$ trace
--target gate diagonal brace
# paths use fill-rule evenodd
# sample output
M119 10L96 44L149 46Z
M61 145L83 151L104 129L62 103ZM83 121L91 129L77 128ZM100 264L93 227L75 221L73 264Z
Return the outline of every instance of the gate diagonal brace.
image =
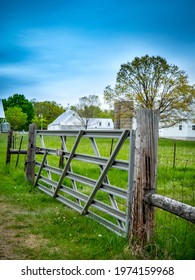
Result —
M99 150L95 140L93 137L91 137L89 138L92 144L93 149L96 156L100 156ZM114 195L109 194L110 201L113 208L118 209L118 206L116 201ZM110 185L109 179L107 175L105 175L104 182ZM123 224L118 218L117 222L119 226L123 227ZM104 168L103 165L99 165L100 171L102 172ZM113 142L113 137L112 140Z
M53 196L55 199L57 196L57 194L61 186L63 180L66 174L69 169L72 158L73 160L74 155L79 143L81 138L83 135L84 131L82 130L80 130L78 134L75 142L71 152L68 159L67 160L67 161L62 173L57 185L56 189Z
M48 151L46 150L41 163L39 170L37 174L36 180L34 184L34 186L36 186L40 177L40 175L45 163L47 155L48 155Z
M107 163L102 171L99 178L96 183L95 187L93 190L86 203L85 206L84 206L81 214L84 215L86 215L91 204L97 192L101 186L109 169L112 165L115 160L117 155L120 150L121 147L123 143L127 137L129 133L129 130L124 130L113 152L107 162Z

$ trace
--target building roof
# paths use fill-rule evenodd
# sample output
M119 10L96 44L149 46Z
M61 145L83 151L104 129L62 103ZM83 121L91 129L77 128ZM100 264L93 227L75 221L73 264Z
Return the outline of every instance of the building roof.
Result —
M3 106L2 99L0 99L0 118L5 118L5 115Z
M69 109L67 111L63 113L59 116L51 123L48 125L64 125L73 118L79 119L77 120L80 122L82 121L78 114L74 111Z

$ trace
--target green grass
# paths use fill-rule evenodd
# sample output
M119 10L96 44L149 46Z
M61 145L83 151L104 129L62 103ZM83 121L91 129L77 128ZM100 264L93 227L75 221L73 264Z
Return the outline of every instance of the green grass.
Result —
M0 224L2 233L0 237L1 243L7 245L3 248L9 247L12 243L12 249L9 253L0 251L0 259L88 259L132 259L127 240L116 235L94 221L66 207L52 198L26 183L24 175L24 161L25 157L21 154L19 165L16 169L15 166L16 156L13 154L10 166L5 165L6 144L7 134L0 134L0 173L1 177L0 184L0 203L1 211ZM24 145L28 142L24 138ZM6 237L10 235L10 240Z
M7 209L13 209L12 222L3 230L14 231L15 241L15 250L29 259L108 259L129 258L130 253L126 253L128 244L126 239L117 236L92 220L80 215L76 212L63 206L63 205L52 198L26 184L18 169L16 172L12 167L1 170L0 197L0 205L2 204L5 209L1 213L6 220ZM34 236L34 241L37 246L30 248L27 241L29 237ZM25 240L19 247L21 238ZM27 247L22 245L27 243ZM8 206L5 208L4 204Z
M158 193L190 205L195 207L195 141L177 141L169 139L159 139L159 163L158 170L157 191ZM195 259L195 225L181 218L157 208L156 212L155 249L163 258L182 259ZM175 161L174 158L174 144L176 143Z
M5 231L11 234L14 247L12 254L14 259L127 259L194 259L195 255L195 243L194 238L195 230L194 225L166 212L159 209L156 210L156 227L154 240L153 244L148 245L142 255L135 255L129 247L128 240L118 236L103 227L96 222L66 207L52 198L27 184L24 178L24 163L25 157L20 155L19 167L15 168L16 156L12 155L12 160L10 166L5 165L6 144L7 138L7 134L0 134L0 172L1 176L0 185L0 204L3 208L1 216L1 225ZM159 159L157 192L195 206L195 142L181 141L177 141L176 157L175 166L173 169L173 153L174 141L166 139L159 139ZM73 166L74 171L88 176L95 179L100 175L98 168L90 164L76 163L76 160ZM114 169L109 172L109 180L114 184L126 188L127 174ZM98 139L97 144L100 150L100 154L105 157L109 156L111 147L111 140L102 139ZM88 139L84 139L78 149L78 153L83 153L94 154L91 145ZM59 138L45 137L45 143L46 147L61 148L61 142ZM127 159L129 146L125 144L118 157L122 159ZM73 137L67 140L67 147L69 151L74 143ZM58 166L59 160L51 156L50 159L51 163ZM27 135L24 135L23 149L27 144ZM17 135L17 146L21 135ZM88 190L87 186L79 186L82 188ZM7 222L7 217L11 217L11 221ZM101 192L98 197L104 196ZM41 146L38 138L37 144Z

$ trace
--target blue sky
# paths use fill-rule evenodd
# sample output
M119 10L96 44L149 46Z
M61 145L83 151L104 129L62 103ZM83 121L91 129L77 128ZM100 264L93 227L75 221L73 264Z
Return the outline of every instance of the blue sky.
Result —
M74 106L81 97L96 94L102 99L104 88L108 85L114 86L117 73L121 64L133 60L135 56L152 55L159 55L167 59L168 63L174 64L187 73L191 84L195 83L195 4L194 0L162 0L158 1L136 0L49 0L24 0L0 0L0 98L7 98L15 93L23 94L30 100L42 101L46 100L55 101L65 107L69 104Z

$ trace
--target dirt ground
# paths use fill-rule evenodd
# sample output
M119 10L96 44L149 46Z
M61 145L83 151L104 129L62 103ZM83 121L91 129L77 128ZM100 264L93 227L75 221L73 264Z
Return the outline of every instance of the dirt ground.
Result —
M30 259L28 252L29 249L34 250L38 249L40 243L36 235L26 233L24 222L18 221L16 218L16 216L19 212L17 208L13 208L13 206L8 203L4 203L0 202L0 260L19 260Z

